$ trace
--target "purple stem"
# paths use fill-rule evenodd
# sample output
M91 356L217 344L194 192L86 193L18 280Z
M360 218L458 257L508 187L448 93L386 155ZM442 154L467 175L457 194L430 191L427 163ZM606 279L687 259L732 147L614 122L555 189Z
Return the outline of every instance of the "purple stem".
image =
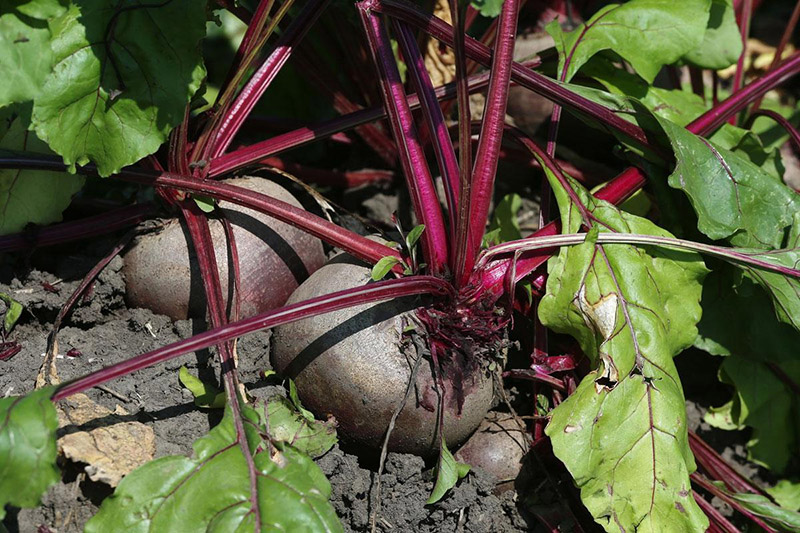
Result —
M589 116L610 129L619 133L644 147L652 148L644 131L638 126L622 118L609 109L574 93L557 82L514 61L511 65L511 79L520 85L541 95L552 101L573 111ZM452 27L440 19L429 14L405 0L370 0L370 7L376 11L381 12L409 23L419 28L450 47L454 46ZM467 35L465 42L465 50L468 57L487 67L491 64L492 52L489 48Z
M155 187L160 187L209 196L221 200L227 201L265 213L302 230L346 251L357 258L373 264L382 258L390 255L402 259L399 253L395 250L343 228L311 213L266 195L240 187L223 183L213 180L201 180L164 172L156 172L128 167L112 178ZM66 167L60 158L35 154L23 154L11 156L0 156L0 168L23 168L66 171ZM93 164L82 167L78 167L78 172L87 175L97 175ZM394 271L402 274L402 268L396 266Z
M597 235L597 244L636 244L689 250L719 258L737 265L742 265L780 274L792 278L800 279L800 270L773 263L759 258L753 255L769 255L756 253L752 255L730 248L673 238L651 235L611 232L602 232ZM587 234L581 233L576 233L534 238L529 238L511 241L489 248L479 258L476 264L476 269L481 270L485 268L493 257L526 250L537 250L582 244L585 240Z
M31 231L8 235L0 236L0 252L8 252L55 245L70 242L113 232L134 225L152 215L157 210L152 203L144 203L125 207L79 220L56 224Z
M728 489L734 492L759 494L766 497L771 498L768 494L755 485L736 470L712 448L696 434L692 431L688 431L690 449L700 466L714 479L724 482Z
M776 112L769 110L759 109L751 113L745 128L749 129L757 117L762 116L767 117L773 120L788 133L794 144L796 149L800 151L800 132L784 117Z
M216 328L224 327L227 323L214 247L207 219L190 200L181 209L186 222L198 261L212 325ZM239 402L239 390L238 381L235 371L235 362L233 356L233 341L221 341L217 344L228 403L231 408L236 435L236 440L247 463L250 486L250 503L251 511L254 515L254 525L257 531L261 529L261 519L259 506L256 468L251 454L243 425Z
M364 124L386 118L386 111L383 106L376 106L295 130L249 146L244 147L223 155L210 161L209 177L215 177L236 170L287 150L299 147L314 141L322 140L340 132L348 130ZM436 97L440 100L456 97L456 83L451 83L435 89ZM475 91L483 89L488 84L489 76L487 72L470 78L470 90ZM408 105L413 110L418 109L421 105L417 95L411 95L408 99Z
M226 325L168 345L105 368L94 373L63 384L52 397L54 402L101 384L116 378L173 358L231 340L251 332L266 329L322 314L362 304L417 294L432 294L442 297L454 297L451 286L447 282L431 276L420 275L409 278L390 280L368 284L364 286L340 291L287 306Z
M698 135L709 136L729 118L760 96L795 75L800 68L800 53L795 53L778 67L758 80L751 83L699 117L687 126L688 130ZM629 167L596 193L595 197L617 205L646 184L644 174L635 167ZM496 292L502 289L502 284L512 260L506 260L493 265L482 276L484 289ZM550 255L548 251L539 251L528 257L524 257L517 262L516 267L515 280L521 280L547 261ZM533 233L530 237L555 235L559 230L559 223L552 222Z
M294 63L301 75L331 99L333 108L341 115L355 112L364 108L352 102L345 93L335 74L317 61L308 58L313 52L307 51L300 48L293 58ZM364 141L368 145L390 166L395 166L397 161L397 146L387 133L376 124L366 124L356 129L356 133L360 135Z
M743 0L740 22L740 30L742 45L742 51L738 59L732 89L732 93L736 93L741 88L744 75L744 64L747 53L747 41L749 34L753 7L752 0ZM731 117L731 123L735 122L735 117Z
M451 213L451 219L455 225L454 258L453 257L454 272L462 272L464 268L470 221L470 205L473 167L472 158L472 146L471 115L469 93L467 86L467 77L469 73L467 69L465 45L466 35L466 17L468 9L458 0L449 0L449 7L453 24L451 31L452 39L454 44L457 97L459 152L459 210Z
M274 4L275 0L260 0L255 12L250 20L247 24L247 28L240 44L237 50L236 55L230 69L222 86L229 87L243 65L246 67L245 63L246 59L253 51L254 46L259 42L260 35L268 18ZM221 97L225 94L224 91L220 91L214 105L215 108L219 106Z
M484 111L481 131L472 174L472 188L469 208L471 221L469 225L463 267L456 272L459 283L463 284L468 280L479 252L488 217L504 129L506 108L511 75L518 14L518 0L505 0L503 4L491 67L491 74L486 105Z
M447 125L427 70L413 34L408 26L396 20L392 20L394 30L400 47L408 65L408 75L417 94L421 96L420 101L424 119L433 135L432 145L439 169L442 174L446 202L451 218L457 213L458 205L458 196L460 189L458 164ZM455 242L455 229L452 222L449 227L449 243ZM451 257L455 250L450 250Z
M309 0L302 11L281 36L274 50L262 64L237 97L221 124L214 141L211 153L212 158L217 157L224 153L241 127L243 123L290 56L294 47L303 39L307 32L331 0Z
M775 533L777 531L769 526L759 517L754 514L746 508L726 491L718 487L712 483L706 478L694 471L690 476L691 481L713 495L727 503L737 511L753 522L764 530L771 533Z
M251 67L258 57L269 39L292 5L294 0L287 0L282 3L270 19L268 5L261 4L258 8L258 16L247 19L248 29L237 51L237 55L229 71L221 90L216 99L211 118L205 125L200 135L194 144L191 157L191 161L207 160L214 147L213 142L217 137L218 132L245 77L251 73Z
M374 13L366 3L358 3L358 10L374 61L379 70L381 90L391 129L399 150L399 157L407 183L417 220L424 224L426 229L421 238L425 257L433 274L441 274L448 264L448 253L447 236L441 209L434 185L406 97L389 38L379 16Z
M693 489L693 496L698 505L710 520L709 531L711 531L712 526L718 531L722 533L741 533L739 529L737 528L704 498L695 491Z

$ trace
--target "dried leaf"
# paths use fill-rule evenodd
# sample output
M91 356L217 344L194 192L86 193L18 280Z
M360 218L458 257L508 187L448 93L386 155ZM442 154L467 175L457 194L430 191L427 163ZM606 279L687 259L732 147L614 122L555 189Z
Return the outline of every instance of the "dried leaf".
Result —
M113 412L106 408L97 404L83 394L76 394L61 402L57 407L60 428L65 434L58 439L59 452L72 461L86 464L85 470L91 479L116 487L124 476L153 458L155 454L155 435L151 428L137 421L129 420L129 413L119 406Z

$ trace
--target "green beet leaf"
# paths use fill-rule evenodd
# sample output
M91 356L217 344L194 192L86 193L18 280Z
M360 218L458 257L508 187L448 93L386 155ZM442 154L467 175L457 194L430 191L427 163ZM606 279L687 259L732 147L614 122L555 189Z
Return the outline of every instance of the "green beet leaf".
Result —
M200 85L205 73L197 42L205 35L206 3L199 0L172 0L168 2L134 6L121 10L117 0L77 0L71 4L67 12L50 23L55 64L34 104L33 123L37 134L70 165L95 162L101 175L106 176L156 151L166 139L169 131L183 119L185 107Z
M50 46L51 35L46 21L34 19L19 12L2 10L5 12L0 17L0 70L5 78L0 85L0 108L13 103L29 101L38 94L45 79L50 74L53 64L53 56Z
M689 447L683 391L672 357L694 341L700 313L701 282L707 272L698 254L627 245L597 245L596 234L611 231L670 236L648 220L621 211L608 203L594 199L577 183L569 179L576 200L585 206L594 226L585 244L566 248L548 262L547 292L539 307L539 318L551 329L575 337L596 368L583 379L575 392L554 410L547 430L555 454L567 467L581 491L582 500L594 517L607 531L706 531L707 519L693 499L689 475L696 467ZM548 172L559 206L564 232L578 232L583 222L582 216L562 185Z
M31 18L45 20L62 14L65 10L66 0L0 0L0 10L5 11L15 10L24 15Z
M792 215L800 209L800 197L784 184L781 178L783 170L776 150L765 148L760 139L749 131L726 124L708 140L690 133L684 127L706 109L699 97L680 91L671 91L650 87L629 74L612 67L608 61L594 59L587 64L586 72L606 87L609 92L572 85L570 89L627 117L643 126L656 138L661 137L673 151L676 162L669 172L668 185L687 195L698 218L698 230L715 240L726 239L735 246L766 249L779 248L784 241L787 227L792 223ZM671 200L658 180L654 180L659 198L663 205L671 205ZM671 215L673 211L665 210L665 216ZM619 137L624 144L629 140ZM682 207L673 205L673 210Z
M83 185L85 181L83 177L54 172L31 170L5 169L0 171L0 211L3 215L0 219L0 235L19 232L29 223L44 224L60 221L62 213L69 205L73 196ZM0 149L23 151L47 154L52 153L43 142L38 139L34 133L27 130L26 109L20 105L0 111Z
M262 426L268 428L271 441L285 443L306 454L313 458L319 457L329 451L337 441L335 421L318 421L313 418L309 419L305 413L299 410L291 400L280 396L274 396L262 404L257 406L257 410L262 418Z
M195 405L202 408L223 408L226 403L226 394L220 391L215 387L202 381L190 373L186 367L182 366L179 370L179 379L182 385L191 392L195 399Z
M611 4L603 7L588 21L571 32L563 33L557 20L551 23L545 28L554 38L559 55L559 72L563 81L569 81L585 62L597 53L604 50L612 50L628 61L638 74L651 83L663 65L674 63L701 44L709 17L711 0L632 0L624 4Z
M237 441L231 409L227 408L222 422L194 444L194 457L170 456L151 461L125 477L112 496L104 501L99 511L86 525L85 533L116 531L139 532L184 531L254 531L259 517L260 531L327 532L343 531L329 500L331 489L323 474L310 458L289 446L278 446L273 456L261 446L257 413L242 405L243 421L256 475L256 495L251 495L251 480L247 462Z
M34 0L26 1L0 0L0 66L5 78L0 87L0 107L13 103L30 101L38 94L45 79L51 72L54 60L50 44L51 34L46 20L61 15L66 9L58 0Z
M2 328L5 334L8 334L13 328L19 319L24 308L22 304L5 293L0 293L0 298L6 305L5 315L3 318Z
M489 227L490 232L496 231L496 243L506 242L522 238L518 217L518 213L522 206L522 199L517 193L512 193L504 196L495 208L493 214Z
M471 5L475 9L484 17L493 18L497 17L501 12L503 0L472 0Z
M704 34L702 43L695 49L684 56L684 60L700 68L717 70L725 68L737 62L743 48L740 31L736 21L735 13L733 7L733 0L712 0L708 24Z
M767 492L778 502L781 507L795 511L800 511L800 483L794 482L785 479L779 481L776 485L767 489Z
M800 202L797 195L775 177L752 163L749 159L706 140L665 119L658 119L669 139L677 162L668 180L670 186L687 194L698 217L698 229L713 240L726 239L735 246L772 249L780 247L785 237L785 230L792 222L792 215L800 209Z
M779 320L793 326L796 330L800 331L800 279L773 272L751 267L743 267L750 277L765 289L771 297L775 311ZM800 269L800 243L796 243L792 248L763 252L758 252L754 250L744 250L750 255L771 263L795 269Z
M409 232L406 237L406 246L409 252L414 249L418 241L425 229L425 225L417 225L411 230Z
M378 261L372 268L371 275L373 281L380 281L390 272L395 265L401 263L400 259L394 256L385 256Z
M48 488L60 480L60 472L56 464L57 453L56 442L56 431L58 427L58 419L56 410L50 399L54 391L52 387L37 390L25 396L14 396L0 399L0 521L5 515L5 505L9 504L19 507L37 507L41 497Z
M425 504L432 504L437 502L442 499L447 492L455 486L458 481L466 476L469 472L471 467L467 464L456 461L454 457L447 447L445 440L442 438L441 442L439 459L437 471L437 477L431 495Z
M784 376L796 383L800 382L800 361L797 357L797 348L800 344L800 333L788 325L772 320L769 299L749 278L739 280L740 275L723 270L708 278L703 295L703 316L698 326L700 334L694 345L715 355L723 355L725 359L720 368L720 380L736 388L732 400L716 410L708 420L723 429L738 429L746 425L754 429L747 444L749 459L777 472L784 470L800 445L800 400Z
M800 513L778 506L766 497L759 494L745 493L736 493L731 495L736 500L752 513L762 518L769 524L775 527L780 531L791 532L796 532L800 531Z

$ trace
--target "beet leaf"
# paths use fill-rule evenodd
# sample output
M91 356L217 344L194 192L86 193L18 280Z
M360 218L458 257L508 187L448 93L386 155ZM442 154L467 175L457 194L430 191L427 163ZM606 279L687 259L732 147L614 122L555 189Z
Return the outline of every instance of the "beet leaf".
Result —
M53 54L50 48L51 33L47 23L47 18L61 14L65 8L56 0L22 3L5 12L0 17L0 70L10 81L0 84L0 107L13 103L28 101L38 93L45 79L51 71L53 63Z
M50 400L53 392L52 386L36 390L25 396L13 396L0 399L0 520L5 516L5 505L10 504L19 507L34 507L39 505L41 496L47 488L61 480L61 473L56 464L56 430L58 426L58 419L55 407Z
M131 531L170 531L178 524L185 531L252 531L256 529L256 515L260 516L260 531L342 531L329 500L331 492L330 484L311 459L288 445L267 446L262 439L258 415L252 408L241 405L246 435L257 477L257 510L252 509L248 463L241 454L229 406L222 422L194 443L194 457L167 456L148 463L125 477L112 496L104 501L99 511L86 525L86 533L120 530Z
M564 230L574 232L586 223L593 226L586 244L564 249L548 263L547 293L539 305L539 316L545 326L576 338L596 369L583 378L576 391L554 410L547 431L555 453L566 465L581 490L583 502L598 522L608 531L633 530L661 531L673 528L689 531L705 530L706 518L692 497L689 475L696 467L689 449L683 391L672 358L694 341L700 313L701 282L707 271L696 254L595 243L597 231L623 231L665 236L670 235L646 219L630 215L592 197L576 183L568 182L569 191L548 171L560 210Z
M50 21L55 66L44 82L34 101L32 122L37 134L74 169L74 165L95 162L101 175L106 176L156 151L167 138L169 131L183 119L185 107L206 75L197 43L205 34L206 15L203 2L196 0L175 0L160 3L122 6L115 0L85 0L72 3L64 14Z
M701 44L709 16L711 0L684 0L678 3L671 0L634 0L623 4L610 4L602 8L585 23L569 33L563 32L558 21L548 24L547 31L554 37L559 55L559 72L565 72L564 81L569 81L585 62L598 52L611 49L631 64L638 74L651 83L663 65L670 64L695 49Z
M696 48L683 56L684 60L698 67L708 69L723 69L735 63L742 51L742 42L733 7L733 0L712 0L709 13L708 24L701 44Z
M15 169L0 170L0 211L3 215L0 219L0 235L22 231L29 223L44 224L60 221L62 213L69 205L73 195L81 189L85 180L83 176L68 175L62 172ZM30 106L18 105L0 110L0 149L17 150L35 153L52 154L45 143L39 140L33 132L28 131L30 111Z
M750 459L776 472L784 471L800 444L800 434L798 430L800 403L797 390L791 384L800 384L800 363L796 356L796 347L800 345L800 334L787 325L764 319L771 314L769 300L754 283L745 279L732 288L731 273L723 271L708 277L703 296L704 315L698 326L700 335L695 342L696 346L712 354L726 357L720 368L720 380L736 388L731 401L714 409L706 416L706 420L715 427L730 430L748 426L754 429L747 444Z

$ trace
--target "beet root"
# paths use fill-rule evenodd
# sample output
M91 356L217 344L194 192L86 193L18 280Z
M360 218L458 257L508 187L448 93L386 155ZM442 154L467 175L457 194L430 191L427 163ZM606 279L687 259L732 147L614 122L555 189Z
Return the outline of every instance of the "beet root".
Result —
M321 241L298 229L262 213L223 201L219 203L219 207L231 224L239 258L240 282L240 318L248 317L281 306L301 282L324 263L325 256ZM194 250L190 251L188 231L182 221L173 220L167 223L162 231L140 237L125 255L123 273L125 277L128 303L132 306L143 307L176 320L205 317L206 307L203 286ZM210 218L209 223L224 299L227 306L232 292L234 275L228 241L222 222ZM284 188L266 179L251 177L223 181L253 190L300 207L300 203Z
M513 481L519 475L522 465L522 461L528 449L526 433L526 428L511 415L506 413L490 412L487 417L483 420L477 430L457 452L454 456L457 460L479 468L495 476L499 483L496 492L502 492L513 488Z
M410 323L409 314L421 302L415 296L355 307L288 324L275 329L273 347L274 365L277 371L295 380L303 404L320 417L334 415L343 438L374 448L381 447L391 417L404 397L416 358L416 351L402 331ZM437 421L438 397L434 385L431 362L426 359L421 362L417 373L416 388L398 417L389 442L388 450L430 456L438 450ZM444 433L448 445L455 446L464 441L478 426L493 402L493 379L477 366L463 378L464 402L460 415L451 380L445 374ZM315 273L293 293L289 304L336 291L364 285L369 282L371 269L341 253Z

